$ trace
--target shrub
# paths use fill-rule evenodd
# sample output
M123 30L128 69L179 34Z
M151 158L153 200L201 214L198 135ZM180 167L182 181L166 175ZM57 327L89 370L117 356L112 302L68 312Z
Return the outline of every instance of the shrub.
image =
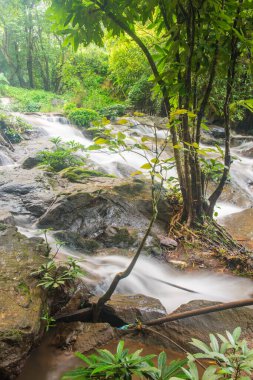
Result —
M79 157L75 154L79 149L83 149L83 145L73 142L75 141L71 141L63 143L60 138L55 138L50 140L54 143L53 150L45 150L41 151L36 155L39 160L39 165L44 166L48 169L52 171L58 172L66 168L75 166L79 166L83 165L85 161L83 157Z
M98 119L99 117L98 113L95 111L90 109L80 108L74 108L76 109L72 109L68 114L70 121L80 127L88 127L92 121L94 121Z
M107 118L107 119L111 119L117 117L123 116L126 112L126 106L122 104L116 104L103 108L99 111L100 115Z
M71 102L72 103L66 103L64 106L64 112L67 117L69 116L69 112L70 113L74 110L76 110L77 106L76 108L76 104Z
M141 356L140 354L142 350L138 350L132 354L128 353L128 349L124 349L124 342L120 341L117 347L117 350L115 355L104 349L97 350L98 355L85 356L78 352L77 355L87 365L67 373L63 376L62 380L81 379L93 379L97 380L102 379L132 380L132 376L137 376L140 378L159 380L167 380L171 378L168 376L179 375L183 375L182 368L186 361L173 361L168 367L166 363L167 356L164 352L160 354L158 359L159 365L157 369L151 360L156 356L154 355Z
M128 95L128 100L131 106L135 109L151 114L159 113L161 108L161 102L157 97L153 98L152 94L153 86L151 82L150 81L149 82L147 77L141 77L132 87Z

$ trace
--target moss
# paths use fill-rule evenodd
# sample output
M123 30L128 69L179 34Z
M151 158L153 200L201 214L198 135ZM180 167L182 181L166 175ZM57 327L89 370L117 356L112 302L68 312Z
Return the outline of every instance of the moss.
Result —
M88 178L93 177L110 177L114 178L114 176L113 175L109 175L98 171L85 169L84 168L76 167L71 167L61 171L61 174L63 178L67 178L69 181L73 182L82 183L82 181Z
M25 295L30 295L30 289L28 285L26 283L22 282L18 284L17 287L19 293Z
M122 244L129 246L132 246L135 242L137 238L137 234L136 233L132 235L129 233L128 229L124 228L122 228L117 231L117 233L112 237L112 241L117 247L117 245Z
M3 223L0 223L0 231L5 231L7 227L7 225Z
M4 331L0 331L0 340L9 340L17 342L21 342L23 334L21 330L15 329L9 329L11 330Z

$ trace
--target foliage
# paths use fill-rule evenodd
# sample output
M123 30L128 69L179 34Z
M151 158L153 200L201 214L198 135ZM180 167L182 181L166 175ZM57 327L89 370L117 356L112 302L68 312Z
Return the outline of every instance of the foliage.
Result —
M135 83L131 88L128 94L128 100L133 109L137 109L137 110L151 114L151 115L155 114L159 114L161 110L161 99L158 97L154 97L152 93L153 89L153 85L152 82L148 81L148 78L144 76L140 76L142 77L137 81Z
M116 104L100 109L99 113L102 117L106 117L108 119L114 119L114 118L123 116L126 112L126 106L122 104Z
M40 166L45 167L49 170L53 171L58 172L66 168L76 166L82 166L85 160L84 157L79 157L75 154L78 150L82 150L85 148L80 144L73 141L69 141L64 144L59 137L51 139L54 144L53 150L46 150L40 151L37 155L40 163L39 164Z
M69 54L62 68L62 92L67 93L73 103L78 107L89 108L97 110L113 103L114 101L111 94L110 84L108 80L108 54L104 48L99 48L93 45L91 45L75 54Z
M73 108L75 109L71 109L68 113L69 120L73 123L80 127L87 127L91 125L89 124L93 121L97 120L99 117L98 113L95 111L90 109L80 108Z
M62 45L62 39L51 32L51 24L45 14L46 10L45 3L38 0L21 1L17 0L0 0L1 13L0 24L0 67L11 85L32 88L42 88L48 91L53 91L57 92L61 81L60 70L65 58L65 49Z
M155 355L140 356L142 350L137 351L132 354L129 353L128 349L124 349L124 342L120 341L117 347L116 355L114 355L107 350L97 350L98 355L94 355L85 356L80 353L75 354L85 363L85 366L69 372L63 376L62 380L81 379L108 379L131 380L133 376L138 376L139 378L160 379L166 380L170 378L168 376L182 373L181 368L184 365L185 361L172 362L168 367L166 364L166 353L161 353L158 359L159 365L157 369L151 361L155 356Z
M111 175L101 172L95 170L91 170L80 167L72 167L62 170L61 173L62 177L67 178L69 181L77 183L81 183L86 179L92 177L113 177L115 176Z
M208 368L202 378L202 380L230 379L239 380L251 380L253 371L253 350L248 348L247 342L244 340L240 340L241 332L241 328L237 327L232 334L226 330L226 337L220 334L216 334L217 336L210 334L210 342L209 346L199 340L195 339L192 340L192 344L203 352L188 357L189 365L188 370L183 369L189 380L199 380L198 370L193 358L207 359L214 362L214 364ZM217 337L219 338L220 342L218 341Z
M60 110L63 108L63 104L64 100L60 96L50 92L41 90L32 90L21 88L9 86L4 86L3 90L2 88L3 95L10 97L15 100L13 105L12 103L12 110L20 112L47 112Z
M173 361L167 365L167 357L165 353L161 352L158 357L158 367L154 365L152 360L156 355L140 356L141 350L130 355L124 347L124 343L122 340L118 345L116 354L113 354L107 350L97 350L98 355L85 356L80 353L75 354L85 363L85 366L66 373L61 380L84 379L127 379L131 380L134 375L140 378L159 380L178 380L182 379L195 380L250 380L253 369L253 350L249 349L245 340L240 340L241 330L238 326L232 334L227 331L225 336L218 334L217 335L221 342L220 344L215 335L210 334L210 346L197 339L192 339L192 344L203 352L192 355L189 353L186 360ZM196 359L203 359L211 361L213 363L207 367L201 376L199 372L199 368L196 364Z
M77 261L70 257L69 257L67 261L63 267L58 267L54 259L50 259L46 264L42 264L37 271L33 272L32 274L39 277L40 279L37 286L42 287L47 290L52 290L64 286L67 282L72 281L81 275L82 273L80 266L77 263Z
M18 117L8 115L5 113L1 112L0 115L0 132L6 140L12 143L19 143L22 139L22 134L31 131L31 127L20 118Z
M132 107L133 109L152 114L160 112L161 105L161 101L158 96L153 96L152 93L154 85L149 79L151 75L151 71L143 53L139 47L126 37L120 37L109 44L109 66L110 76L114 85L114 89L121 97L126 98L128 102ZM150 35L145 39L151 40Z

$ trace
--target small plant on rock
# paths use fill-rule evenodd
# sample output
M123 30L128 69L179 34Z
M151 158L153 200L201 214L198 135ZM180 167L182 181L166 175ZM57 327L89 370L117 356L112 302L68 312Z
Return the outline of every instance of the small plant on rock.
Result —
M59 137L50 140L54 145L53 150L43 150L38 153L38 157L40 161L40 166L43 166L52 171L57 172L69 167L79 166L83 165L85 161L84 157L80 157L75 154L78 150L82 150L84 149L83 145L79 144L74 141L63 142Z
M63 267L56 266L54 259L50 259L46 264L42 264L37 271L32 273L34 275L39 277L40 279L37 286L42 287L45 289L50 290L55 289L61 287L65 285L69 282L74 280L82 274L83 274L80 267L77 263L77 261L70 257L64 265Z
M50 328L55 326L55 324L56 320L51 316L50 315L48 309L43 315L41 318L45 323L46 327L44 328L46 328L46 332L48 332Z

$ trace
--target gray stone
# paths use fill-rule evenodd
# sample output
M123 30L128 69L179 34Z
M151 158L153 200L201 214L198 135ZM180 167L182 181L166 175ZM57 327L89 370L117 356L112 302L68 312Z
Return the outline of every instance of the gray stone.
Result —
M31 169L37 166L41 161L41 159L40 158L36 156L35 157L29 156L31 157L27 157L22 164L22 168L25 169Z
M106 304L105 314L111 319L114 317L118 318L116 324L120 324L120 320L124 324L134 323L137 319L143 322L154 319L166 316L166 311L164 307L159 300L152 297L145 296L141 294L133 295L118 294L114 294L111 298ZM98 297L92 297L90 301L93 303L97 302Z
M194 338L204 341L205 343L209 343L209 333L216 333L225 334L226 330L232 332L236 327L241 326L243 333L243 337L247 339L248 343L252 346L253 338L253 309L244 306L243 308L231 309L193 317L191 317L171 322L158 326L153 326L152 329L155 329L174 341L185 349L191 352L199 351L190 344L190 341ZM179 307L174 313L182 312L214 305L218 303L209 301L195 300ZM166 347L174 349L177 347L169 340L163 339L154 334L153 338L158 342L165 344Z
M74 351L78 351L84 353L99 347L100 346L105 344L117 336L113 328L107 323L91 323L73 322L71 323L61 323L57 325L57 329L55 333L55 340L54 344L58 347L66 347L70 348Z

